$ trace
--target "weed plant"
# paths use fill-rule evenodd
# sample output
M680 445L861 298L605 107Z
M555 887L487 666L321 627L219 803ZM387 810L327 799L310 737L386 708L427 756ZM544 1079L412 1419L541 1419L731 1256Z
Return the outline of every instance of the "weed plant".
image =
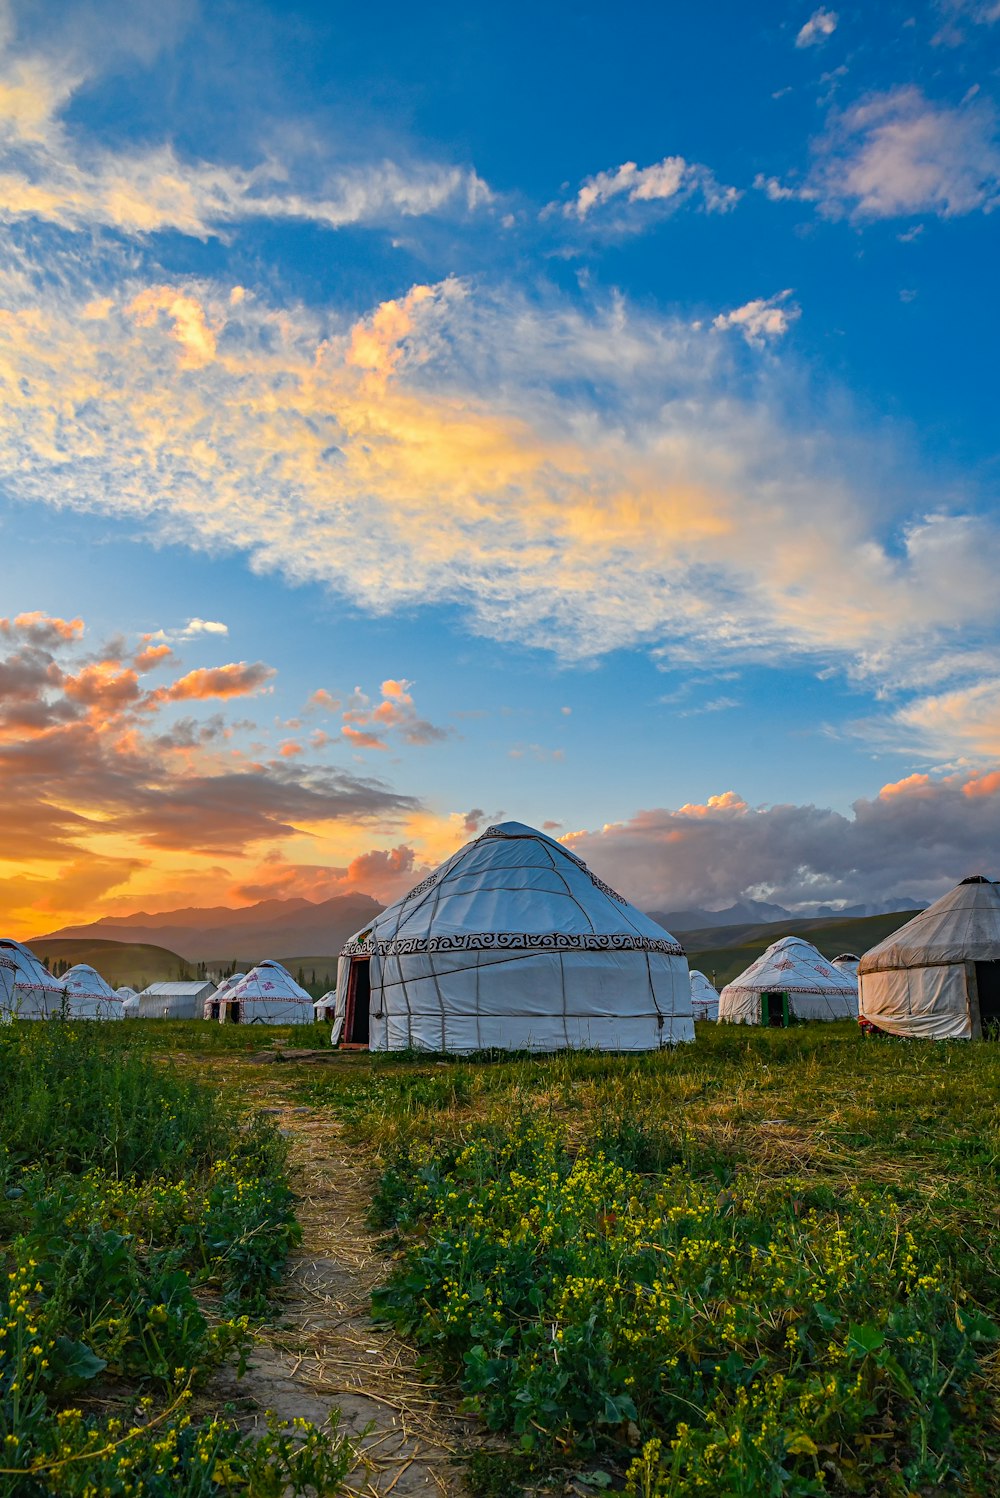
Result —
M243 1121L223 1098L151 1059L108 1026L51 1022L0 1028L0 1237L5 1261L6 1295L0 1292L0 1496L30 1498L44 1494L147 1498L235 1493L271 1496L338 1491L352 1457L346 1442L333 1432L273 1427L254 1442L223 1418L194 1421L189 1410L194 1391L224 1361L242 1366L251 1342L251 1322L264 1315L297 1232L283 1139L266 1120ZM83 1412L111 1404L115 1417Z
M476 1490L494 1497L555 1479L625 1488L637 1498L713 1495L989 1495L1000 1490L997 1167L1000 1156L1000 1047L864 1042L850 1026L814 1026L786 1033L700 1027L697 1045L649 1057L570 1055L464 1062L425 1057L358 1057L299 1083L304 1098L329 1103L383 1164L374 1221L397 1236L403 1255L375 1304L512 1444L508 1455L473 1465Z

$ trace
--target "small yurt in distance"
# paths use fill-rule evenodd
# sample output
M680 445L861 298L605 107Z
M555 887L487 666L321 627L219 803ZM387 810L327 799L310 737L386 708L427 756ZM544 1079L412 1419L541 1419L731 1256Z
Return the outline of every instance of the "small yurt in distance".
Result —
M694 1020L716 1021L718 1019L720 998L719 994L705 974L697 970L691 970L690 977L692 1006Z
M312 1023L314 1018L313 1000L280 963L267 959L253 968L243 979L228 990L221 1000L219 1019L223 1023L287 1025Z
M516 821L487 828L348 942L339 960L333 1040L384 1050L413 1048L458 1054L488 1049L550 1051L572 1047L622 1051L649 1050L694 1038L688 969L681 946L667 932L596 877L574 853L548 836Z
M139 1013L139 996L137 991L128 985L124 985L116 990L116 995L121 1002L123 1018L137 1018Z
M202 1017L205 999L214 992L215 986L211 981L163 981L148 985L138 997L138 1018L194 1019Z
M336 999L336 990L330 990L314 1003L314 1011L315 1021L319 1023L332 1023L335 1017Z
M203 1017L207 1020L214 1021L221 1021L223 1004L226 994L239 984L246 977L246 973L238 972L223 979L213 993L209 994L204 1001Z
M859 967L860 1017L881 1030L898 1035L938 1039L968 1039L995 1032L1000 1023L1000 886L979 875L971 876L863 955Z
M64 1014L71 1019L119 1020L125 1018L122 1003L117 994L92 966L84 964L75 964L59 980L65 992Z
M13 1002L13 1012L21 1019L44 1019L62 1012L64 992L60 984L27 947L10 939L0 939L0 954L13 962L17 972Z
M786 937L774 943L739 976L723 988L720 998L719 1021L766 1026L787 1026L791 1020L834 1020L858 1017L857 985L854 980L838 970L809 942L799 937Z
M847 976L856 979L860 959L857 954L845 952L831 959L832 965Z

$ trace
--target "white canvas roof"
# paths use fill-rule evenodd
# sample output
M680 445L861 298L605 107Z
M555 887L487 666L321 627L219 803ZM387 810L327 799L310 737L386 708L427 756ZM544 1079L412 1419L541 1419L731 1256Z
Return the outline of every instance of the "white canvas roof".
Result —
M0 939L0 954L12 961L17 971L14 999L14 1007L20 1018L46 1018L49 1014L62 1012L63 991L59 983L27 947L11 939Z
M567 847L522 823L510 822L488 828L347 943L338 969L336 1040L348 1017L352 961L370 959L370 1045L377 1049L418 1048L458 1052L489 1048L549 1050L570 1046L628 1050L653 1049L673 1041L693 1039L690 987L682 949L671 935L599 879Z
M839 971L843 972L852 977L856 977L858 967L860 959L858 955L853 953L843 953L831 959L832 965Z
M239 1023L271 1023L275 1024L310 1023L314 1019L312 998L291 976L282 965L271 959L259 964L222 996L221 1020L226 1021L238 1004Z
M978 876L971 876L863 955L859 967L859 973L948 964L967 961L980 962L1000 960L1000 886Z
M84 964L76 964L67 971L59 981L68 994L76 994L104 998L117 998L116 992L91 966Z
M802 938L791 936L776 941L740 975L721 990L719 1020L752 1023L760 1023L760 996L771 991L789 995L790 1010L797 1018L848 1018L857 1016L857 989L853 978L839 971L810 943Z
M717 1019L719 1010L719 993L703 972L693 969L690 973L691 995L695 1019Z
M132 987L127 985L123 985L116 990L117 998L124 1000L128 998L133 998L138 996L138 991Z
M96 971L93 967L85 964L78 964L68 970L60 980L66 996L66 1014L72 1019L120 1019L124 1017L122 1003L118 995Z

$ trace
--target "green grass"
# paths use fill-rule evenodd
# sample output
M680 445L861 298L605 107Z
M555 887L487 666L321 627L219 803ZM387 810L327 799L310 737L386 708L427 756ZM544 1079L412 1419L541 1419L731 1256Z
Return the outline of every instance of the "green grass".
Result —
M0 1300L0 1496L12 1498L57 1494L94 1498L198 1498L210 1494L312 1492L316 1473L336 1492L350 1461L349 1448L334 1434L273 1428L255 1443L224 1417L191 1418L189 1401L223 1363L243 1364L252 1339L250 1322L267 1314L298 1232L286 1170L286 1143L267 1120L242 1115L233 1102L165 1064L152 1065L148 1049L133 1043L125 1025L53 1023L0 1027L0 1244L7 1278Z
M849 1024L777 1032L699 1026L697 1045L641 1058L571 1055L462 1061L422 1057L356 1057L295 1082L302 1099L331 1107L381 1166L374 1221L395 1235L402 1257L377 1304L511 1445L509 1455L472 1469L483 1494L588 1474L649 1498L701 1494L991 1494L1000 1457L998 1162L1000 1158L1000 1047L864 1041Z

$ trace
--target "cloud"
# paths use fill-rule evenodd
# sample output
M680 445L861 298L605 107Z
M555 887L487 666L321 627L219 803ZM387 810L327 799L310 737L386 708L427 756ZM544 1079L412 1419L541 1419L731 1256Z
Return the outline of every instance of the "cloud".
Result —
M775 339L784 335L793 321L800 317L800 308L787 302L792 293L789 288L766 299L757 298L730 312L716 316L711 326L720 332L735 327L752 346L761 347L770 339Z
M563 215L583 222L597 209L621 198L628 204L668 204L675 206L699 195L706 212L723 212L735 206L741 194L734 188L720 185L708 167L687 161L681 156L671 156L641 169L631 160L613 169L600 172L584 180L573 200L562 205Z
M262 690L276 675L275 670L261 662L252 663L240 662L209 668L200 668L191 671L157 694L159 701L204 700L214 698L228 698L251 695Z
M828 120L826 132L815 145L815 160L804 187L796 195L818 202L822 212L831 217L848 215L857 220L871 220L926 213L948 218L992 210L1000 201L1000 148L995 111L987 101L972 97L956 108L932 101L913 85L870 96Z
M752 807L733 792L676 810L653 809L593 832L576 832L562 839L600 875L646 909L721 908L743 898L770 900L790 908L900 900L932 900L973 871L1000 877L1000 771L985 775L913 776L884 788L877 797L855 801L850 816L816 806L783 805Z
M170 142L111 149L67 126L64 119L78 93L93 83L116 49L109 45L106 57L50 32L44 52L11 43L8 11L8 44L0 58L0 221L42 220L73 233L107 227L134 238L172 231L204 240L225 236L233 225L257 219L311 222L333 229L355 224L388 223L426 214L472 212L491 200L491 191L471 167L429 162L400 163L388 160L336 166L318 176L312 153L290 149L296 133L287 129L280 145L251 166L184 158ZM171 318L193 368L212 341L211 329L201 323L197 310L184 303L163 301L138 307L137 315L156 316L161 309ZM105 36L117 32L121 23L117 14L100 28Z
M241 550L255 569L332 587L351 604L377 615L436 605L457 607L476 632L551 650L570 661L643 646L665 663L715 656L759 660L807 659L899 685L930 661L949 660L958 630L974 643L988 637L1000 614L995 582L999 527L955 490L941 509L907 456L871 442L836 406L817 401L793 361L747 359L717 328L636 310L621 298L571 302L553 291L531 300L505 286L488 290L449 278L419 297L398 297L390 319L268 304L263 294L231 305L228 286L201 279L181 284L215 331L215 358L193 369L168 320L139 325L129 313L143 285L114 255L103 269L115 287L112 310L96 325L85 315L97 286L59 255L36 267L24 245L15 265L0 263L0 440L9 491L20 502L108 515L141 536L209 551ZM363 694L345 705L355 747L432 742L447 732L389 693L373 708ZM773 338L795 310L783 296L719 315L745 339ZM377 359L358 361L358 328L380 329ZM164 630L143 643L171 642Z
M820 8L814 12L807 22L803 25L797 34L795 42L796 48L805 48L821 44L827 40L836 29L839 17L837 13Z
M413 682L389 678L381 684L382 701L373 706L366 695L356 688L349 707L343 713L342 735L356 748L384 751L389 747L384 735L392 731L410 746L424 746L445 740L449 735L448 731L417 715L409 689L413 686Z
M376 780L278 754L268 762L249 761L230 741L236 729L217 712L206 719L163 720L173 703L225 699L255 690L274 676L270 668L242 663L190 673L165 690L146 691L137 670L116 656L81 656L82 624L33 615L0 621L0 795L3 799L5 839L0 852L0 901L6 896L5 925L56 910L92 917L92 909L73 909L74 900L99 900L153 869L168 870L179 856L188 862L223 857L238 862L264 847L330 839L331 829L371 840L372 831L394 830L417 810L417 802ZM218 886L215 862L201 872L210 889Z

